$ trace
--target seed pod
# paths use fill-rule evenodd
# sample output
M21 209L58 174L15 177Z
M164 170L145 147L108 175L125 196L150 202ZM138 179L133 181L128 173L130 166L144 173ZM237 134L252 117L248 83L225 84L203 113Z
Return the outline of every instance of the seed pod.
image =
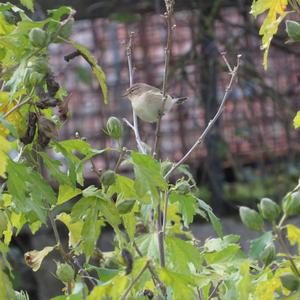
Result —
M281 210L278 204L268 198L262 198L260 202L259 207L262 217L267 220L271 221L275 221L278 217L280 213Z
M100 180L103 186L109 187L110 186L115 183L116 179L116 174L115 172L111 170L108 170L106 171L101 175Z
M108 135L112 138L117 140L121 138L123 134L123 126L121 122L118 118L112 116L112 117L109 118L106 125L106 131Z
M280 279L283 286L290 291L294 291L298 289L300 285L300 282L298 277L291 273L285 273L280 276Z
M273 261L276 256L276 250L274 245L273 244L269 244L262 252L259 257L264 264L266 266L267 266Z
M239 208L239 211L240 217L244 225L251 230L258 231L262 231L264 223L263 224L263 220L259 213L254 210L247 207L243 207L243 206Z
M39 28L33 28L29 33L29 39L31 43L34 47L41 48L43 48L47 46L48 41L48 37L47 32Z
M121 214L125 214L130 212L134 206L135 202L135 200L125 200L123 201L118 203L117 201L116 206L116 207L119 213Z
M37 118L36 113L32 112L29 112L28 117L28 123L26 132L24 136L20 138L20 141L25 145L32 143L33 140L35 135Z
M65 100L60 102L58 106L59 116L60 121L63 122L67 120L68 116L68 112L69 112L68 108L68 104L71 98L69 97L68 96Z
M122 248L121 254L124 260L126 265L126 269L125 271L126 275L130 274L132 272L133 264L133 260L132 255L128 250L124 248L123 250Z
M60 102L60 101L54 98L44 98L40 99L40 101L36 103L36 106L41 109L46 109L50 107L56 107Z
M46 79L46 83L48 91L49 96L51 97L55 97L56 94L60 87L60 86L56 80L55 80L53 75L48 75Z
M75 272L74 270L69 264L65 263L58 263L57 266L56 275L60 281L61 280L63 282L68 283L74 280Z
M300 192L298 191L294 192L291 192L286 195L283 200L282 205L283 210L287 217L288 216L292 216L296 215L300 213Z
M186 194L190 192L190 186L187 182L183 181L179 182L176 185L176 192L177 190L179 194Z
M153 299L154 295L152 291L148 289L145 289L143 292L143 296L149 297L147 298L149 299Z
M43 116L40 116L38 120L39 132L39 133L42 132L46 137L50 139L55 138L59 135L58 134L57 130L56 125L52 120L48 119Z

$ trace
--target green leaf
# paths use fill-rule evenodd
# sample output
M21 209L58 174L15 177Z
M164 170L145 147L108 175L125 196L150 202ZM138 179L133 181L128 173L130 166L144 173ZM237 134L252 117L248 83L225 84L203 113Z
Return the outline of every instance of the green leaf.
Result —
M241 300L249 300L250 293L252 292L252 288L250 274L249 276L250 270L250 264L248 260L246 260L241 264L240 268L240 272L241 278L238 282L237 285L238 299Z
M152 196L158 199L159 195L158 194L157 187L164 191L166 189L167 185L162 175L161 176L161 171L160 164L150 156L133 151L131 155L132 160L134 167L134 171L136 179L135 184L136 191L139 196L144 196L147 192L151 192Z
M159 257L158 247L158 243L157 234L155 233L151 233L147 234L144 234L140 236L136 239L136 243L137 243L139 249L143 255L147 257L155 260L158 261Z
M85 221L82 230L81 234L82 238L82 247L83 251L86 256L88 261L89 257L93 254L95 247L97 241L100 233L100 228L101 222L97 221L98 213L98 209L91 207L87 212Z
M223 237L223 235L222 226L219 218L214 215L210 206L200 199L198 199L197 198L200 209L204 210L207 213L208 217L210 220L215 231L219 237Z
M197 206L197 202L195 198L190 194L180 194L176 192L172 192L169 197L170 203L178 202L179 204L179 210L182 215L184 223L184 226L187 227L193 222L194 216L196 213Z
M190 274L189 275L178 272L173 272L165 268L163 268L158 270L159 277L166 285L172 289L173 295L169 298L173 300L193 299L197 299L194 288L196 286L200 288L208 284L211 279L206 275L199 276Z
M253 240L250 242L249 255L252 259L256 259L259 258L264 249L271 243L273 242L273 236L272 231L267 231L269 232L266 232L258 238Z
M49 172L51 177L57 181L58 183L63 184L71 185L72 183L70 179L66 174L61 171L60 172L61 165L62 167L61 161L50 158L47 153L43 152L39 152L39 154L43 159L43 161L46 167L48 172Z
M21 4L31 11L33 12L34 10L34 5L33 0L19 0Z
M64 203L69 200L80 194L81 194L81 190L77 188L73 188L72 186L66 185L60 185L59 187L59 191L58 196L57 205Z
M292 39L294 41L299 42L300 40L300 24L298 22L290 20L287 20L286 23L286 31L290 39Z
M78 43L72 42L72 44L76 49L80 51L91 67L93 72L97 78L99 82L102 92L104 100L104 103L107 104L108 102L108 91L106 83L106 77L104 72L100 66L98 65L96 60L92 54L90 53L88 49Z
M235 262L243 258L245 258L245 256L241 250L239 245L232 244L230 245L224 249L216 252L206 253L204 254L205 258L205 259L209 265L214 264L226 263L230 263Z
M114 203L109 199L102 198L97 200L97 205L101 213L104 217L105 219L111 226L115 228L121 223L121 219L117 209Z
M166 256L168 264L172 270L184 273L190 273L190 264L192 263L196 269L199 269L203 261L203 257L198 249L193 246L190 242L184 241L178 238L174 237L167 236L165 240L166 244Z
M118 275L119 271L118 269L110 269L98 267L92 266L94 265L89 265L88 271L89 270L95 270L97 273L99 277L101 282L105 282L110 280L116 276Z
M294 128L296 129L300 127L300 112L299 110L293 120Z
M129 239L132 241L134 238L136 226L136 218L134 212L130 212L130 213L122 215L122 217L123 223L127 233L128 233Z

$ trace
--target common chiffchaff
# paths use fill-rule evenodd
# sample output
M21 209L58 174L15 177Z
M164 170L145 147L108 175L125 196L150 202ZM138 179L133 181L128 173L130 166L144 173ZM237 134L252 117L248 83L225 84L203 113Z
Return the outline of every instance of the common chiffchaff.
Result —
M152 123L157 121L160 114L164 114L170 111L174 104L179 104L185 101L186 99L185 97L179 98L174 98L167 94L164 108L163 112L161 112L163 101L163 94L161 90L157 88L147 84L143 83L134 83L131 87L127 89L123 96L128 98L131 102L134 111L138 117L142 120L146 122Z

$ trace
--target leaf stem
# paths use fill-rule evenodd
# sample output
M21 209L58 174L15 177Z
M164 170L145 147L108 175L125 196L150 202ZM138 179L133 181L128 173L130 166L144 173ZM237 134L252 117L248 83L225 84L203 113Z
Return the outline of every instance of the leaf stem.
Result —
M128 296L128 295L133 287L141 277L145 271L148 267L149 261L147 261L145 265L135 278L133 280L125 291L121 298L119 299L122 300L126 300Z

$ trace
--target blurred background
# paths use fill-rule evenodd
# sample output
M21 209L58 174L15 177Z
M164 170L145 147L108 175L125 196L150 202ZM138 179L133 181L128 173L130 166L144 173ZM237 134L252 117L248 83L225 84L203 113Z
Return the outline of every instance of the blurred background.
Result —
M300 46L285 43L287 39L283 24L272 42L269 59L269 68L267 72L263 70L259 31L260 19L256 20L249 14L251 1L241 0L216 0L212 1L176 0L174 23L176 27L172 49L168 90L173 96L188 96L186 104L177 107L162 119L161 158L177 161L191 146L217 110L230 77L220 54L224 50L230 63L235 64L237 54L242 54L242 64L239 70L237 83L232 88L222 116L208 136L204 144L195 151L187 163L197 182L199 197L212 205L217 215L226 217L223 225L225 233L238 233L244 236L244 243L253 236L242 227L237 219L238 205L256 206L256 202L265 196L277 201L297 184L299 176L299 131L293 129L292 120L300 106L299 92L300 68L299 60ZM133 48L134 82L144 82L161 88L164 66L164 49L166 41L166 25L163 16L164 0L97 0L41 1L36 2L36 19L44 18L46 10L64 5L72 6L77 12L75 25L72 38L89 48L106 74L110 101L109 105L104 105L98 84L91 74L89 65L82 58L76 58L68 63L63 58L74 50L70 45L54 45L51 49L51 65L59 81L71 93L70 105L71 117L61 133L61 139L74 138L76 131L96 148L101 149L112 144L103 131L108 117L112 115L132 120L130 103L122 98L122 94L129 85L126 46L130 32L134 32ZM44 282L43 277L30 271L34 284L26 289L31 290L32 299L47 299L57 294L57 282L52 275L53 285ZM48 246L51 233L50 229L44 229L33 241L29 241L26 232L21 236L23 247L34 248L35 244L41 246L43 239ZM143 140L152 145L155 129L154 125L138 122ZM115 157L101 156L93 161L98 168L106 169L115 163ZM202 239L213 235L211 229L201 224L201 229L195 224L195 235ZM132 131L126 128L123 145L127 147L136 147ZM95 175L87 164L86 171L86 185L97 183ZM102 242L101 249L110 249L109 242Z

